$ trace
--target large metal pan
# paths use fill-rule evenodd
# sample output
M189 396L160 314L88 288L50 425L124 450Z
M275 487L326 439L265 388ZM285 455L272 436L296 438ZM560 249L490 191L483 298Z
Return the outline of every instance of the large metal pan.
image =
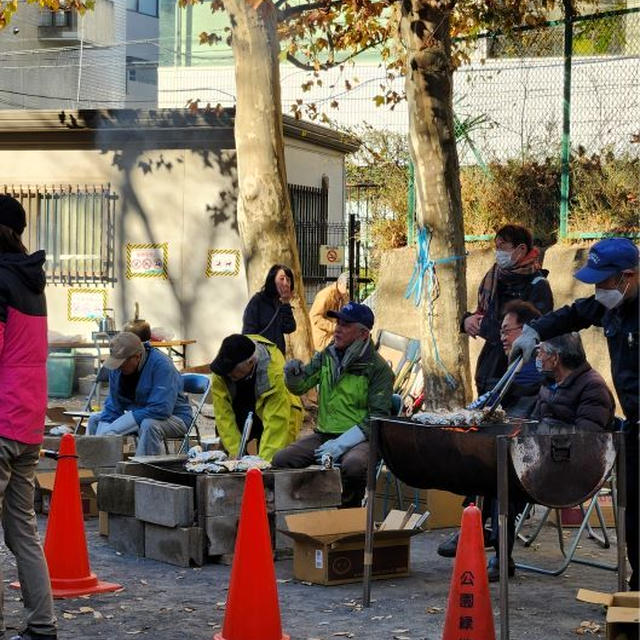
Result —
M574 427L555 427L549 430L530 422L518 422L494 424L472 428L423 424L404 418L372 418L373 428L377 428L379 448L386 465L396 477L410 486L425 489L440 489L463 495L497 496L497 462L496 437L503 435L510 437L510 457L509 484L512 497L555 507L571 506L582 503L597 492L610 472L615 460L615 449L611 433L598 432L577 432Z

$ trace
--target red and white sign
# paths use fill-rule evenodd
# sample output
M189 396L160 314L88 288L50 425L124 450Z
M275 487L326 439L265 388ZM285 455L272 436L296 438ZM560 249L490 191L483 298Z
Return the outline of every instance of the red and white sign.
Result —
M319 264L326 266L342 266L344 263L344 247L325 245L320 245Z

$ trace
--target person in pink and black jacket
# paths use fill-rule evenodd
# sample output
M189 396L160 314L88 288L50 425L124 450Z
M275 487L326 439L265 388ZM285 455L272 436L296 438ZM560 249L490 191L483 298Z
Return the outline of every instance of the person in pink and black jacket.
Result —
M25 211L18 201L6 195L0 195L0 506L5 542L16 558L26 617L26 629L10 640L48 640L57 638L48 570L38 535L34 504L35 470L43 437L47 400L46 361L47 357L47 315L44 291L46 280L44 271L45 251L38 251L29 255L21 240L26 224ZM4 637L4 620L0 608L0 637ZM0 574L0 603L4 583Z

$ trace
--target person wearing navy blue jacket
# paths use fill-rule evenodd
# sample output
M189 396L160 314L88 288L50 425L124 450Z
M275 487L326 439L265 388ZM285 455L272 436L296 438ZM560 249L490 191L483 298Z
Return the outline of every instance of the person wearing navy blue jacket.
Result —
M522 334L513 345L512 358L522 355L525 360L530 360L539 341L593 326L602 327L607 340L614 386L625 417L623 429L626 436L627 504L625 519L627 538L627 554L632 570L629 585L631 590L638 590L640 573L639 558L639 452L640 448L638 424L639 414L639 297L640 291L638 247L628 238L607 238L596 243L590 248L587 263L573 275L576 279L595 286L594 294L576 301L525 325Z
M136 455L158 455L164 452L164 438L169 437L179 438L185 435L192 418L192 410L183 391L182 378L169 357L146 343L142 343L136 334L129 332L120 332L110 342L110 356L103 365L109 370L109 395L101 412L92 414L88 424L88 434L93 435L139 435Z

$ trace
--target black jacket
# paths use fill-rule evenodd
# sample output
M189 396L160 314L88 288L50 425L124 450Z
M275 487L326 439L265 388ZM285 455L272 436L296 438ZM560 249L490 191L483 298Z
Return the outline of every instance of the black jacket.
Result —
M615 405L613 397L601 375L586 362L571 373L562 383L541 387L533 417L541 421L548 419L558 420L566 424L575 425L577 429L593 431L612 428L614 416L614 409Z
M260 335L275 343L283 354L285 353L285 343L284 334L291 334L297 329L291 305L282 303L276 299L271 299L262 292L258 292L249 301L243 315L243 324L242 333Z
M626 301L618 307L609 311L592 297L576 300L572 305L568 305L530 323L543 340L573 331L578 331L593 325L603 327L608 344L613 382L626 418L632 425L638 422L639 386L638 382L639 356L639 322L638 299Z
M504 304L513 300L518 299L532 303L543 314L553 309L553 295L546 277L549 271L541 269L534 273L525 275L513 274L500 278L498 282L495 295L491 300L480 327L480 335L485 341L476 365L475 380L479 396L492 389L506 370L508 362L500 341L500 329ZM466 314L462 321L461 328L466 317L472 314Z

